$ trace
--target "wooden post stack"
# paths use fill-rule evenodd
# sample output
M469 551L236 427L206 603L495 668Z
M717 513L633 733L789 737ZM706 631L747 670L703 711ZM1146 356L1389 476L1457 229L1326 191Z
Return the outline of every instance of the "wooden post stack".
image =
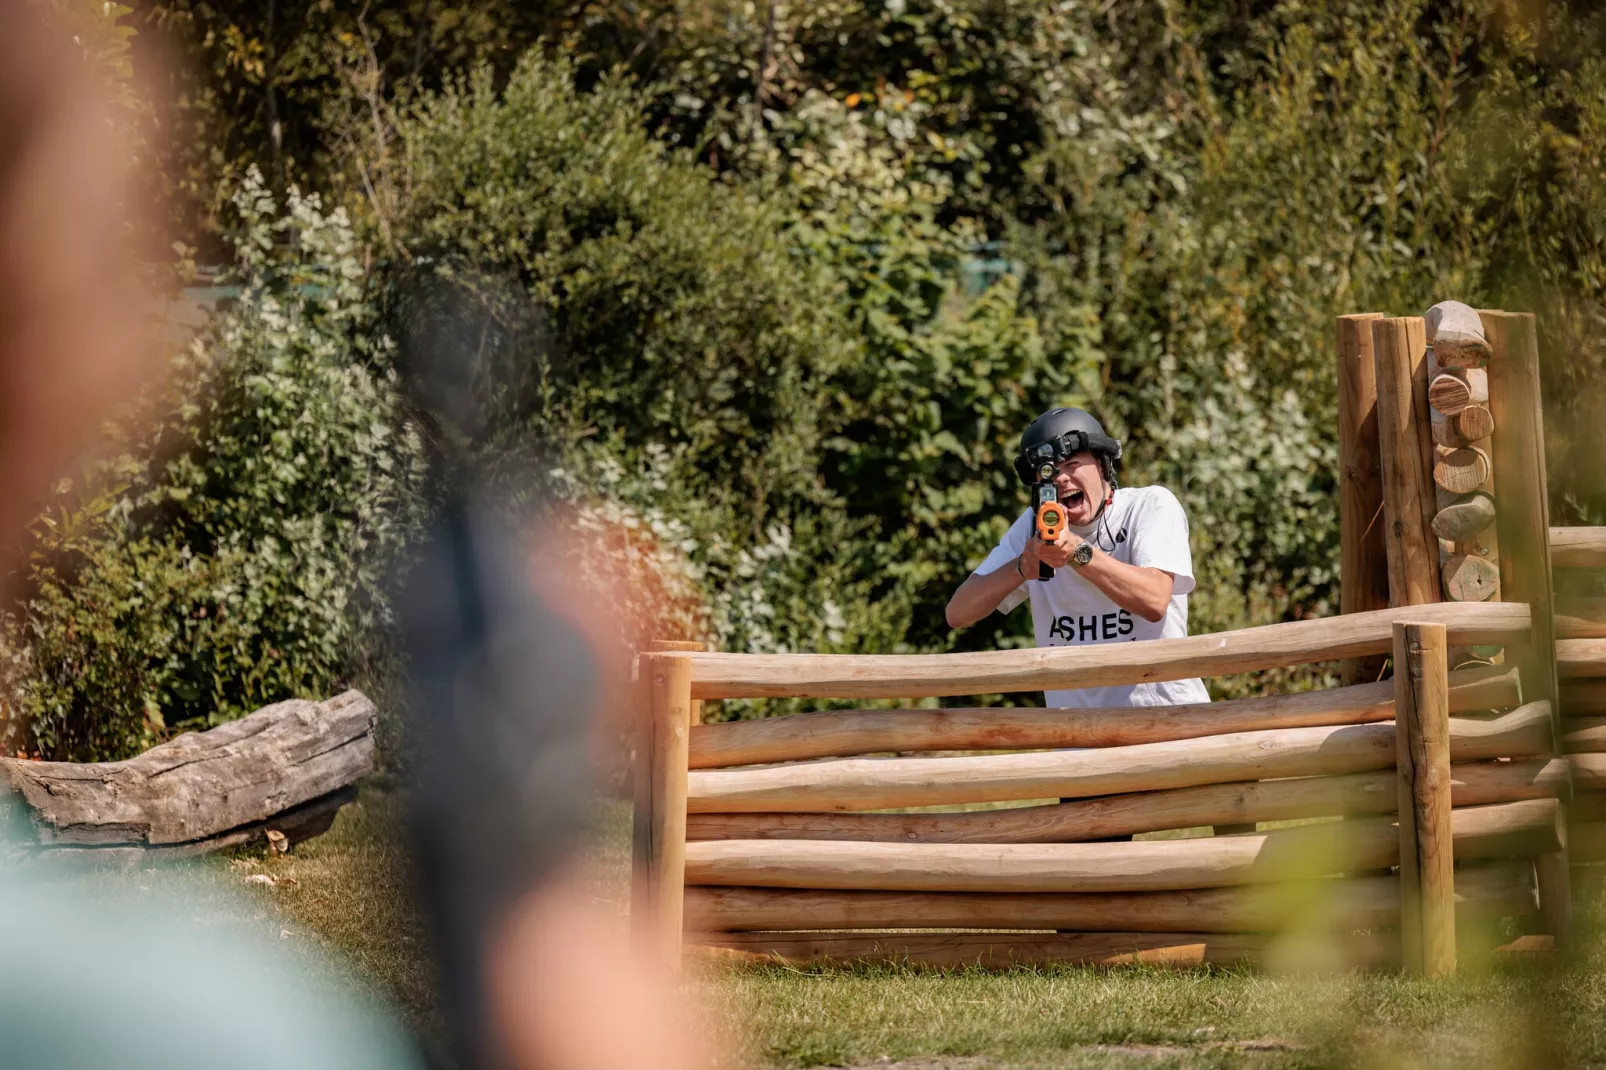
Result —
M674 734L696 700L742 697L917 698L1075 687L1226 674L1390 653L1400 621L1441 626L1444 643L1521 642L1529 631L1523 605L1449 604L1386 610L1117 648L1061 648L930 656L838 656L647 653L640 662L659 767L683 761L640 796L648 842L637 857L645 911L666 955L678 947L679 927L666 915L684 895L684 928L691 942L775 960L888 958L950 965L1043 962L1247 962L1279 960L1294 929L1327 934L1329 948L1369 962L1400 960L1402 915L1425 919L1422 940L1441 970L1446 932L1534 912L1533 854L1557 849L1555 793L1566 771L1548 758L1550 707L1521 704L1516 670L1481 665L1445 674L1442 661L1420 658L1402 750L1393 683L1365 683L1322 691L1148 711L912 708L817 711L764 721L689 726L686 749L676 754ZM1332 816L1347 820L1213 838L1096 842L1168 829ZM1420 881L1408 896L1387 869L1402 862L1403 827L1408 826ZM1396 759L1408 752L1415 775L1402 796ZM1451 887L1441 878L1447 848L1460 864ZM886 813L941 804L964 809L946 813Z
M1537 345L1533 316L1496 312L1473 313L1463 306L1439 305L1425 318L1371 318L1376 375L1390 604L1398 607L1440 600L1463 603L1503 600L1532 607L1534 633L1515 653L1528 700L1545 702L1558 718L1564 696L1558 685L1558 656L1565 674L1589 672L1593 651L1569 644L1591 642L1596 629L1606 636L1606 603L1577 602L1562 608L1566 636L1557 644L1539 386ZM1560 936L1571 913L1565 834L1561 850L1535 860L1547 929ZM1460 644L1450 651L1450 666L1501 663L1508 656L1498 643ZM1593 695L1588 688L1569 685L1575 704L1589 705ZM1354 433L1350 419L1340 411L1340 440ZM1440 318L1456 316L1456 329L1437 334ZM1573 535L1559 558L1576 560ZM1346 561L1357 552L1348 545L1354 533L1344 528ZM1557 720L1555 753L1560 753L1563 730ZM1427 509L1426 533L1418 519L1418 506ZM1421 455L1412 455L1412 442L1420 443ZM1601 651L1602 671L1606 675L1606 650Z

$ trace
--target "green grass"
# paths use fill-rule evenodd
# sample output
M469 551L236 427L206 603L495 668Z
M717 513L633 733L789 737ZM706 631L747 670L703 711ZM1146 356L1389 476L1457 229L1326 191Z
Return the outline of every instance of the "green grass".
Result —
M1501 1067L1606 1065L1606 943L1591 937L1568 962L1521 961L1465 971L1449 983L1417 982L1386 974L1292 977L1222 969L1064 968L950 972L860 965L802 970L774 967L708 966L687 980L689 995L738 1040L726 1065L733 1069L829 1066L895 1066L900 1060L924 1070L1105 1066L1184 1067ZM418 924L408 904L406 860L396 846L399 814L394 797L370 785L327 834L280 858L248 853L211 863L220 880L235 881L293 937L316 941L340 955L393 1001L420 1034L436 1039L439 1028ZM595 897L622 913L627 889L628 819L622 806L601 807L591 833ZM1584 900L1586 919L1602 915L1598 894Z

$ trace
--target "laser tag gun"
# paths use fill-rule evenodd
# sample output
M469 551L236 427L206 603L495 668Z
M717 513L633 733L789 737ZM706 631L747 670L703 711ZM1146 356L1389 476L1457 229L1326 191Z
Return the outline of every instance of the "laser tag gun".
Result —
M1045 462L1038 468L1038 478L1032 485L1032 495L1035 529L1040 539L1052 543L1066 526L1068 518L1065 510L1058 500L1058 495L1054 480L1056 469L1054 464ZM1053 568L1040 561L1038 580L1051 580L1056 572Z

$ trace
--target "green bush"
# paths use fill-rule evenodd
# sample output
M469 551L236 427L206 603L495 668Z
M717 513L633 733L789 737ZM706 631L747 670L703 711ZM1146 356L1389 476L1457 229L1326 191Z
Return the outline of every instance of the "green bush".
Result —
M254 175L234 200L241 220L239 298L177 357L171 388L140 403L114 453L41 519L27 579L33 593L22 612L8 620L3 646L11 652L14 705L5 727L9 746L59 759L124 758L179 728L207 726L289 696L322 697L337 688L362 643L386 621L385 583L416 522L417 438L403 423L387 364L388 342L372 335L376 315L364 297L361 267L343 211L323 213L316 198L292 195L284 215Z

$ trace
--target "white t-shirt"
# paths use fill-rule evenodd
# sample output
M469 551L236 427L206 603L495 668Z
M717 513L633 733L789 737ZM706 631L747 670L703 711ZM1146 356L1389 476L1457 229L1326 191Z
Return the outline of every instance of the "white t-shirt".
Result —
M1195 588L1186 515L1178 499L1165 487L1119 488L1102 516L1089 527L1070 529L1122 563L1160 569L1175 576L1173 593L1163 619L1154 623L1119 607L1070 565L1057 570L1050 581L1026 581L1002 602L997 610L1007 614L1029 596L1038 647L1123 642L1187 636L1187 595ZM1078 707L1157 706L1210 701L1202 680L1195 679L1045 692L1045 704L1050 707ZM1016 520L976 572L982 575L1014 565L1032 532L1033 516L1029 508Z

